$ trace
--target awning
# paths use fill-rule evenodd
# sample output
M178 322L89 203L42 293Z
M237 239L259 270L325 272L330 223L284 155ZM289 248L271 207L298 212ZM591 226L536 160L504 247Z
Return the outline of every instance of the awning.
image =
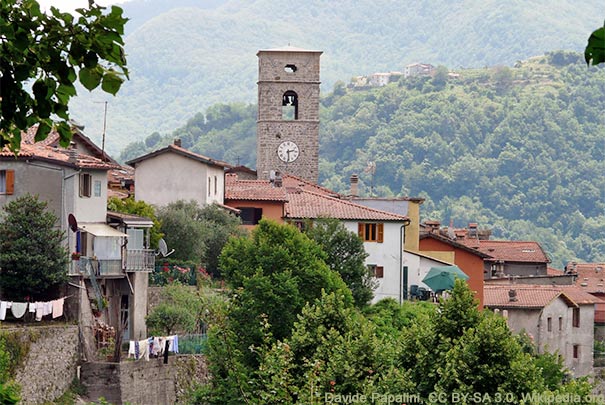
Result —
M127 237L128 235L115 229L111 227L106 224L100 223L82 223L77 227L81 230L93 234L94 236L109 237Z

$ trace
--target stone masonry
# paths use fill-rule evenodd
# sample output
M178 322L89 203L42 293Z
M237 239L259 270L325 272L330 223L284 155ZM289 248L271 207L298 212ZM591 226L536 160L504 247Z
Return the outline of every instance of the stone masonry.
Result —
M257 139L257 174L259 179L266 179L271 171L292 174L314 182L318 182L319 124L319 113L320 59L321 51L312 51L289 47L280 49L258 51L259 66ZM283 141L292 141L298 145L300 154L294 162L285 163L278 158L277 149ZM294 92L297 97L297 118L288 120L282 117L282 100L285 92Z

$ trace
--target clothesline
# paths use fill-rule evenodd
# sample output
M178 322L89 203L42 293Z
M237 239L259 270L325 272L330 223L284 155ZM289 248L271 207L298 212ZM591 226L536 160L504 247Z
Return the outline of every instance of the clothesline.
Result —
M68 296L46 302L29 302L7 301L0 301L0 320L5 320L8 309L10 309L13 317L19 319L23 317L26 313L26 312L35 313L35 321L41 321L44 316L51 315L53 319L63 316L63 311L65 299L70 297Z
M150 356L159 357L165 353L166 347L166 342L168 342L168 346L167 348L168 352L178 353L178 335L170 335L172 336L151 337L138 341L131 340L129 343L128 358L134 357L134 360L139 360L143 358L148 361Z

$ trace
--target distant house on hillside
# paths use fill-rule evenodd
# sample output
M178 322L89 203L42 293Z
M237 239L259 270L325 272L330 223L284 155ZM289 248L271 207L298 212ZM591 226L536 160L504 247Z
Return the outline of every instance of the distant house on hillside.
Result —
M224 198L224 169L231 166L224 162L207 157L190 151L180 146L180 140L176 140L174 144L131 160L125 163L135 168L135 198L157 206L164 206L179 200L196 200L201 206L213 203L223 204Z
M507 318L507 322L512 331L518 332L525 331L532 337L540 353L547 351L552 353L557 352L563 356L565 366L571 370L576 377L584 376L590 374L593 368L594 318L594 309L596 298L574 286L515 285L486 285L484 292L484 303L485 307L493 310Z
M435 70L434 66L430 64L418 63L414 63L405 66L404 71L404 77L406 78L410 77L427 76L431 76Z
M576 286L586 292L598 299L595 309L595 339L601 340L605 340L605 263L579 263L573 262L567 264L565 272L576 276Z

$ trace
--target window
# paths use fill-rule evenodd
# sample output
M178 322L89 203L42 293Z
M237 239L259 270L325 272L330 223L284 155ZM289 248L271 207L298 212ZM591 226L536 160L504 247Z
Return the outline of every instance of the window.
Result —
M382 223L358 223L358 234L361 239L366 242L374 242L383 243L383 238L384 228Z
M214 176L214 195L216 196L218 192L217 177L218 176Z
M262 208L246 207L241 208L237 207L240 211L240 216L243 225L255 225L259 222L262 217Z
M574 359L578 359L579 357L580 348L579 345L575 344L577 345L573 345L573 357Z
M563 321L562 317L559 317L558 321L559 327L559 331L562 331L563 329Z
M384 276L384 267L371 264L367 266L371 275L376 278L383 278Z
M572 319L572 326L575 327L580 327L580 308L573 308Z
M212 195L211 194L211 179L209 176L208 181L208 196Z
M91 175L87 173L81 173L80 176L80 197L90 197L91 195Z
M0 170L0 194L11 195L14 193L14 170Z
M102 185L101 181L96 180L94 183L94 196L97 197L101 197L101 189Z
M286 66L285 64L284 71L287 73L293 73L297 71L297 67L293 64L287 64Z
M549 317L547 319L547 330L548 332L552 332L552 319L553 318Z
M288 91L283 94L282 100L282 120L298 120L298 98L296 92L292 91Z

